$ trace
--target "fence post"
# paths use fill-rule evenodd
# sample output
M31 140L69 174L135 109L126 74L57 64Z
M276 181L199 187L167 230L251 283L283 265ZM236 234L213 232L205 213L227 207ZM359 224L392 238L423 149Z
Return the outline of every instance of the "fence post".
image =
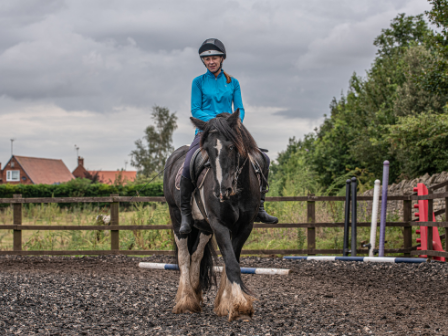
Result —
M427 229L427 247L428 251L434 250L433 249L433 227L428 226ZM429 200L428 201L428 222L433 222L433 200L431 199ZM428 257L431 261L432 257L428 255ZM430 194L432 194L432 192L427 193Z
M315 250L316 248L316 231L315 227L311 227L313 228L307 228L307 249L310 250ZM315 201L307 201L307 222L310 223L315 223ZM310 253L307 255L314 255L316 254Z
M16 225L21 225L22 223L22 204L20 203L17 203L13 204L13 224ZM13 251L21 251L22 249L22 231L20 230L13 230ZM13 199L22 198L22 194L14 194Z
M411 249L412 247L412 226L408 225L410 226L405 226L403 230L404 248L407 249ZM404 200L403 203L403 221L406 222L410 222L412 219L412 201L410 200ZM404 252L404 256L410 256L409 252L405 253Z
M112 202L110 206L110 214L111 218L110 225L119 225L119 202ZM116 251L120 250L119 249L119 230L111 230L111 250ZM120 196L117 194L112 194L109 196L113 197Z
M446 198L445 199L445 222L447 222L448 220L448 197ZM445 251L448 252L448 228L445 228ZM446 186L445 189L446 192L448 192L448 186Z

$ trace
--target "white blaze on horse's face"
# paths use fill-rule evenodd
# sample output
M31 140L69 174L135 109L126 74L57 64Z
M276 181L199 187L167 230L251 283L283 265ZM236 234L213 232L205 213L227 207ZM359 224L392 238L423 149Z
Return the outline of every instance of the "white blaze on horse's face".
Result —
M216 148L218 153L217 154L215 165L216 169L216 177L218 181L219 185L220 194L220 198L222 198L221 188L223 177L222 167L221 167L219 159L222 148L222 144L220 140L218 138L216 144L217 145L213 148Z

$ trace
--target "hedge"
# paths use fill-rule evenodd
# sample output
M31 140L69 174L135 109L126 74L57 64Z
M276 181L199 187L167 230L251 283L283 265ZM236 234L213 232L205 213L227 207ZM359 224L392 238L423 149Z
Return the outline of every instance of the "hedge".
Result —
M57 185L47 185L43 184L35 185L26 185L20 184L16 185L6 184L0 185L0 198L12 198L14 194L22 194L22 197L27 198L58 197L106 197L111 195L109 194L118 194L121 196L135 196L138 190L140 196L163 196L163 183L152 183L145 185L141 185L119 186L95 183L93 184L85 183L69 182Z

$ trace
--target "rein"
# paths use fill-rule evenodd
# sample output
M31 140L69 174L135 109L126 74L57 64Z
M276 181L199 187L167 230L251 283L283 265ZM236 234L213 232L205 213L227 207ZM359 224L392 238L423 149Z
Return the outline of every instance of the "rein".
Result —
M245 165L246 164L249 157L250 156L246 157L246 158L242 165L243 166L239 166L240 160L241 155L238 152L238 157L237 166L238 168L235 173L234 180L236 183L238 180L239 176L240 176Z

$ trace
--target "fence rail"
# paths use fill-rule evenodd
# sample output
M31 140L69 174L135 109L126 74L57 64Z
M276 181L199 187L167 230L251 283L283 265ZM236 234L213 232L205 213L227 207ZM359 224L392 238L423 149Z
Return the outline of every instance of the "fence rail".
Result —
M23 198L19 197L15 198L0 198L0 204L22 204L45 203L102 203L125 202L166 202L165 197L148 197L144 196L140 197L122 196L112 196L108 197L57 197L35 198ZM285 202L323 201L345 201L345 196L297 196L295 197L266 197L266 202L276 202L280 201ZM386 200L390 201L404 200L413 201L435 199L448 197L448 192L443 193L431 194L422 196L412 195L408 195L388 196ZM357 201L372 201L372 196L357 196ZM381 201L381 196L379 198Z
M119 225L119 204L131 202L165 202L165 197L127 197L114 194L107 197L67 197L45 198L22 198L22 195L16 195L12 198L0 198L0 204L11 204L13 208L13 224L0 225L0 230L13 230L13 251L0 251L0 255L173 255L174 251L146 250L119 250L119 230L170 230L172 225ZM110 212L111 218L110 225L22 225L22 204L38 204L55 203L110 203ZM23 230L111 230L111 250L80 250L62 251L58 250L44 251L22 251L22 234ZM270 250L265 249L253 250L243 250L241 254L264 255L273 255L302 254L312 255L321 254L342 254L343 249L316 249L316 228L321 227L329 228L334 227L344 227L344 223L333 222L316 223L315 202L324 201L345 201L345 197L335 196L300 196L296 197L266 197L267 202L307 202L307 222L299 223L255 224L254 229L279 228L307 228L307 249ZM445 218L448 219L448 182L443 184L431 187L431 191L444 186L446 193L429 194L424 196L410 195L389 196L388 201L403 200L403 222L386 222L387 227L403 227L403 248L385 250L386 253L402 253L406 256L414 255L443 256L448 257L448 252L432 251L432 235L428 234L428 251L415 251L416 247L412 247L412 226L445 227L445 237L448 237L448 222L416 222L412 220L412 201L428 200L428 208L433 209L433 199L445 198ZM358 196L357 201L373 201L371 196ZM370 227L371 222L357 222L356 227ZM368 254L368 249L358 249L358 254ZM445 238L445 250L448 251L448 239ZM432 229L427 231L432 233Z

